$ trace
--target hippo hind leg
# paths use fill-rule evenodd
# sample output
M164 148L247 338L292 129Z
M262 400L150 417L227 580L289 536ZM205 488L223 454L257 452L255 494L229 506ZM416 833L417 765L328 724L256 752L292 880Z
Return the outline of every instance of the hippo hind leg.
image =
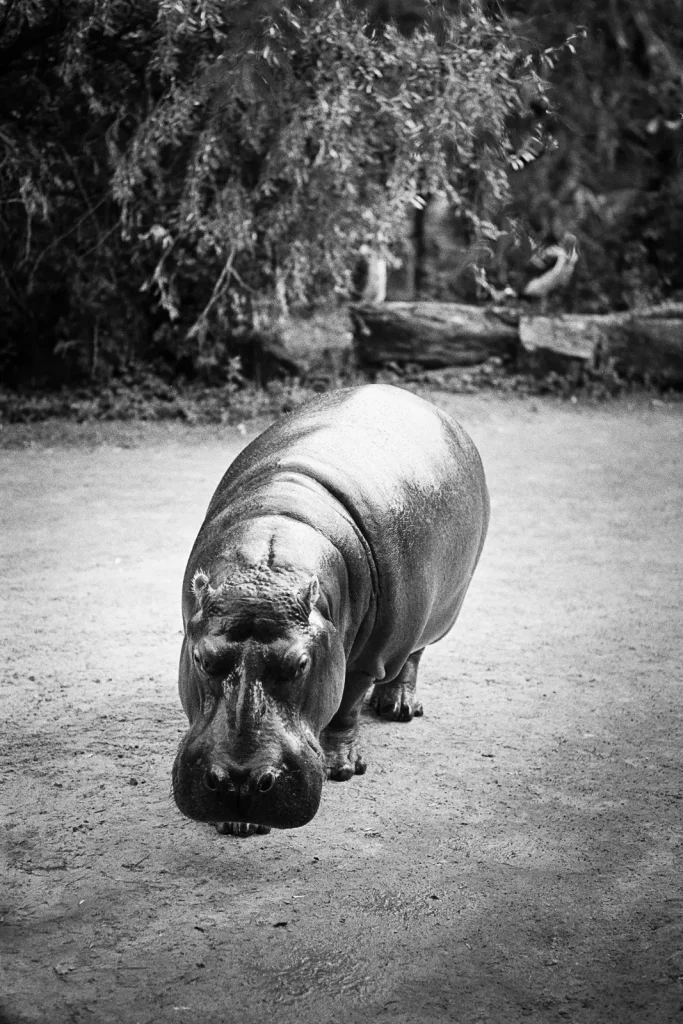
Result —
M375 683L371 703L379 716L388 720L409 722L414 716L423 716L423 708L416 695L418 667L424 648L410 655L398 676L390 682L379 684Z
M239 822L220 822L215 824L216 833L223 835L232 835L241 837L245 837L256 834L267 834L271 831L271 827L261 825Z

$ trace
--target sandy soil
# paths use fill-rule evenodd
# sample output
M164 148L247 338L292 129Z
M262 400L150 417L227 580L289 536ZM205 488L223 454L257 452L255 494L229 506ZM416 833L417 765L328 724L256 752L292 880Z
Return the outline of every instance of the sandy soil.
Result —
M6 820L0 936L3 972L0 1018L8 1022L296 1022L575 1022L683 1022L682 754L683 408L644 402L592 408L540 401L434 395L469 428L484 458L493 501L492 531L460 619L449 637L426 653L420 675L426 716L407 725L363 720L369 773L346 784L327 784L319 815L304 829L239 840L182 819L169 797L170 768L184 720L174 686L180 641L179 593L183 566L214 486L239 447L256 431L169 426L4 428L0 453L2 541L5 565L0 626L4 662L0 792Z

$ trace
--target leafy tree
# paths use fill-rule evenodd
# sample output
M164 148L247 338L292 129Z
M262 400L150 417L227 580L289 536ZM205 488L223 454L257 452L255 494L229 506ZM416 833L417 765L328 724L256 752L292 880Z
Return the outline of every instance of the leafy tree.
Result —
M59 379L66 371L96 369L100 357L126 358L147 329L149 313L138 297L139 281L131 270L135 247L120 235L120 210L111 190L111 175L127 138L152 99L153 87L145 73L156 34L156 5L145 3L7 0L0 13L0 323L0 372L10 378L30 374Z
M559 233L567 227L582 234L582 254L576 299L585 307L625 306L656 299L683 291L683 0L613 0L604 4L570 0L519 0L501 5L515 20L517 33L539 47L556 46L583 25L584 37L574 54L563 48L553 55L549 76L550 93L557 115L553 131L557 146L514 185L521 208L538 234Z
M53 350L89 370L163 352L196 368L227 363L236 335L269 330L286 304L306 306L328 295L348 296L353 268L363 244L395 259L407 206L419 206L428 192L446 192L474 237L496 236L495 213L508 199L507 163L513 156L509 122L524 108L530 82L539 83L504 23L486 16L478 2L373 4L344 0L140 0L7 0L0 51L0 104L8 113L1 130L0 212L5 367L35 367Z

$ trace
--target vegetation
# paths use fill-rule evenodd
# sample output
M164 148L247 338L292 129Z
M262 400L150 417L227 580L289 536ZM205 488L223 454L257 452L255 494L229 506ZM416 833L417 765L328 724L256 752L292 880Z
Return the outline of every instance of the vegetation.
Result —
M542 85L503 22L485 17L478 3L460 3L455 10L425 4L426 22L396 24L365 4L332 0L245 3L234 0L144 0L134 5L118 0L9 0L4 15L0 97L7 116L0 139L5 150L0 182L4 329L1 356L6 372L54 375L59 367L93 374L140 359L167 359L175 369L229 377L234 371L235 339L271 329L285 305L307 306L326 295L348 296L354 266L364 246L392 257L409 206L431 191L445 190L474 235L496 234L491 214L508 200L509 120L523 110L530 86L538 93Z
M610 4L490 0L384 0L5 0L0 17L0 374L14 383L108 377L140 362L172 378L180 374L232 387L239 379L244 339L273 336L283 311L350 294L359 253L371 250L397 260L407 211L435 191L447 194L469 239L475 242L527 231L537 240L560 236L567 227L581 236L582 256L573 301L582 308L622 307L675 294L683 289L683 170L681 166L683 95L683 0L611 0Z
M555 50L549 75L552 131L555 147L513 181L517 211L523 211L532 234L559 238L567 228L581 238L581 257L572 296L575 306L583 310L623 309L683 294L683 0L614 0L598 5L586 0L524 0L513 5L518 32L531 46L556 47L581 25L586 33L573 55L566 47Z

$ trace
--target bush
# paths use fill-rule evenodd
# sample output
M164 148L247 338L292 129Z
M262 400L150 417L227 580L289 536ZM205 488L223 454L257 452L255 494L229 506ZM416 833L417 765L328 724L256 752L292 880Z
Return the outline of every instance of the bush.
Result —
M569 0L519 0L514 4L520 33L531 37L537 46L558 46L581 26L586 34L573 53L563 46L554 57L548 80L556 114L553 132L557 145L513 184L519 210L527 218L532 232L542 238L559 237L567 229L581 236L581 255L573 289L574 301L580 308L599 310L631 307L683 293L683 20L683 0L616 0L608 4Z
M346 296L361 245L395 259L406 208L431 192L446 193L474 238L494 238L496 212L508 199L507 163L513 153L507 125L525 105L530 80L539 85L504 23L485 18L479 3L422 4L419 16L388 24L361 2L243 0L62 0L10 0L5 8L0 60L0 104L7 113L0 137L4 150L0 182L0 269L4 282L0 369L15 378L111 373L135 359L156 360L212 377L234 372L235 338L271 330L287 305L308 306L329 295Z

